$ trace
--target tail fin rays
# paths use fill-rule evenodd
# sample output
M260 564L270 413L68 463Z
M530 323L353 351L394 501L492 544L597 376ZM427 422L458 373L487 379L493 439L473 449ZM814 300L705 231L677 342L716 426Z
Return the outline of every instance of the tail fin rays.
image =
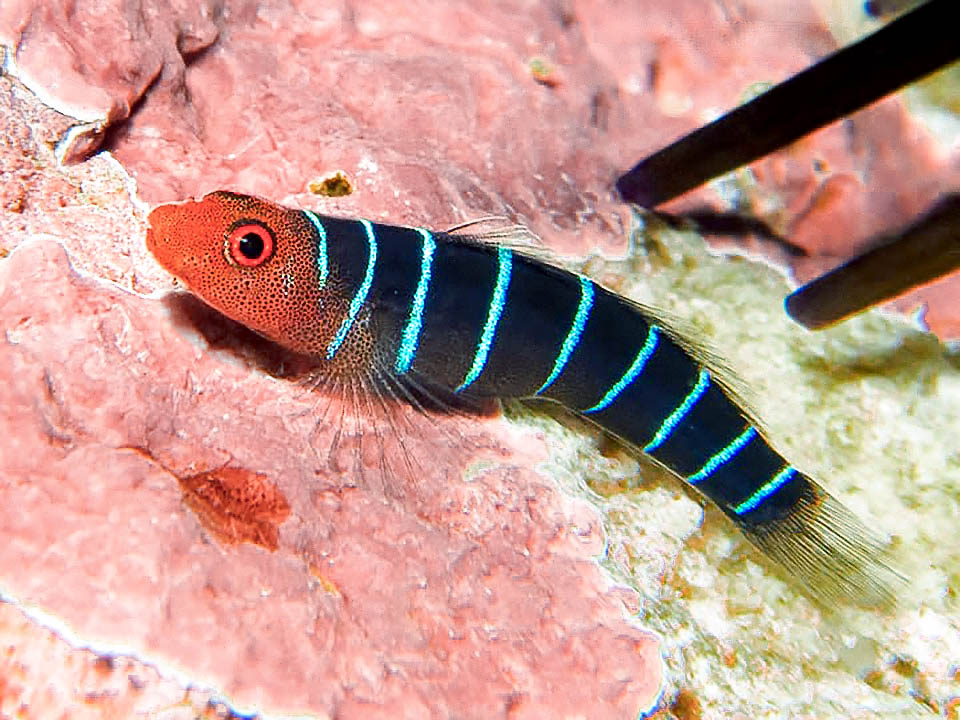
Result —
M807 487L797 503L783 516L772 521L752 524L745 518L733 518L751 542L798 580L819 600L829 607L847 602L889 609L897 604L897 588L908 581L891 563L887 544L838 501L812 480L805 476Z

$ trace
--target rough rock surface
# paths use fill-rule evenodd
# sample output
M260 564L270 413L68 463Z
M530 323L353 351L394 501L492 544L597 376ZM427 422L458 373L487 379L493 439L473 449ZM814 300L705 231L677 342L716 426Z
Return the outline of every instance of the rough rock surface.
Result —
M77 649L50 630L40 626L48 619L34 615L29 618L11 604L0 602L0 646L5 650L0 656L0 718L47 718L68 717L72 720L128 720L133 717L162 717L166 720L229 720L237 716L230 714L229 708L206 692L185 688L177 681L161 677L154 668L127 658L117 658Z
M949 441L960 424L956 362L930 338L874 315L814 337L781 318L782 281L766 271L710 258L696 240L651 235L638 261L590 264L594 277L686 318L746 375L778 444L864 516L896 536L912 584L900 612L886 616L846 609L834 618L811 605L743 543L724 520L644 466L640 488L620 493L639 474L636 464L588 432L522 414L513 428L498 420L466 423L399 416L414 459L444 472L413 487L384 484L376 441L357 448L355 424L328 461L337 414L324 416L306 390L266 375L257 343L188 306L135 295L169 286L143 249L143 214L128 201L132 186L107 155L65 168L54 165L50 147L75 160L101 139L135 174L148 203L226 186L338 212L437 225L490 212L515 213L561 252L622 252L624 213L610 194L610 179L628 163L739 101L752 82L780 80L833 47L815 12L792 3L502 3L495 6L379 3L289 4L130 5L125 12L82 2L61 17L24 0L0 6L0 42L18 46L10 64L52 104L71 111L83 125L43 107L5 78L0 93L0 273L3 394L0 398L1 587L17 600L43 607L83 642L127 652L270 711L308 706L319 713L376 717L371 697L392 717L462 710L630 716L656 695L656 646L622 617L637 596L610 587L590 561L602 546L596 511L607 528L606 569L641 593L641 619L660 631L668 673L664 715L717 717L922 717L955 712L960 694L956 547L958 459ZM754 167L757 187L735 177L736 193L777 228L812 244L829 238L828 261L920 208L939 187L956 186L956 146L942 146L891 100ZM305 187L341 169L354 192L339 199L309 197ZM102 127L121 118L145 86L151 89L128 124ZM328 665L305 666L324 639ZM956 300L935 306L944 332ZM677 204L717 203L711 190ZM37 680L12 691L36 699ZM451 663L466 681L454 687Z

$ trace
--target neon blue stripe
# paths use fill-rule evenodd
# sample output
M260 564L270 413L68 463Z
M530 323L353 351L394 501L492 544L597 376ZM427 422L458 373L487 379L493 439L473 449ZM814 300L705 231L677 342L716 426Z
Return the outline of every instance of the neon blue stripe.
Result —
M580 276L581 295L578 307L570 329L563 343L551 373L543 384L534 394L539 394L552 384L562 372L579 342L594 301L594 288L590 279Z
M426 297L431 278L432 261L436 244L431 234L426 230L417 228L423 239L421 269L419 281L412 300L408 320L402 334L401 342L395 362L395 369L398 374L403 374L409 369L413 362L416 354L423 322L423 311Z
M319 287L323 288L327 282L328 272L327 237L325 228L318 217L312 212L308 210L303 211L318 233L318 254L317 258Z
M710 476L719 468L731 460L758 435L756 429L750 426L729 444L710 458L701 469L686 479L689 483L696 484Z
M648 453L656 449L665 442L706 391L710 383L710 376L707 370L701 369L695 386L676 409L665 419L651 441L642 450Z
M738 515L741 515L756 509L766 499L775 493L782 487L795 477L797 470L790 465L785 465L771 480L761 487L743 502L733 508L733 512Z
M366 299L372 283L377 256L377 243L371 223L366 219L357 220L365 229L368 241L368 262L364 278L349 306L347 314L327 349L327 360L332 359L344 341Z
M488 314L475 355L472 367L461 384L456 388L455 392L460 392L474 382L482 373L487 361L497 327L505 305L506 295L510 280L512 265L512 252L506 248L498 248L498 255L499 266L496 283L488 310Z
M645 342L628 370L607 392L596 405L582 411L584 413L593 413L604 409L609 406L626 387L643 371L644 367L655 351L658 343L659 331L657 325L650 325Z

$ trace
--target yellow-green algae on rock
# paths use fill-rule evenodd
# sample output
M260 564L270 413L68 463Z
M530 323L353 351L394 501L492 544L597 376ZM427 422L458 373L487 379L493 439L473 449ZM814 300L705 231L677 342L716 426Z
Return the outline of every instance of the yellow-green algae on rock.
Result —
M554 454L545 470L571 493L589 500L603 515L608 541L603 563L615 579L636 589L644 599L636 619L660 634L667 671L664 708L682 691L687 706L699 704L703 718L926 718L954 714L960 693L960 544L957 537L960 502L960 358L907 320L875 310L829 330L813 333L789 321L781 306L790 286L772 267L742 258L713 255L696 234L651 227L634 235L638 249L625 261L593 259L583 269L590 276L639 301L663 309L710 346L743 381L748 400L766 426L771 440L793 463L814 476L869 525L892 539L893 559L910 580L901 589L901 606L885 613L846 605L826 612L746 542L726 518L653 465L609 445L597 432L532 413L512 414L516 421L544 433Z

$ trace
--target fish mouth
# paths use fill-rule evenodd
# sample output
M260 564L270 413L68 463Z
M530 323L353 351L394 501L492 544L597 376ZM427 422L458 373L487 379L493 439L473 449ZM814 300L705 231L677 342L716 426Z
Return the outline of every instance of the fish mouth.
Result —
M178 217L182 218L185 210L192 206L199 205L198 201L192 199L179 202L165 203L153 208L149 213L147 219L149 228L148 233L152 230L159 231L165 231L175 227L178 223Z
M145 241L147 248L157 261L169 272L177 276L182 277L178 271L185 248L182 236L184 230L183 225L184 210L187 206L197 204L192 199L184 202L164 204L156 207L148 214L147 221L148 225Z
M145 242L148 250L165 268L169 269L170 242L169 233L171 226L169 206L159 206L150 212L147 219L148 225Z

